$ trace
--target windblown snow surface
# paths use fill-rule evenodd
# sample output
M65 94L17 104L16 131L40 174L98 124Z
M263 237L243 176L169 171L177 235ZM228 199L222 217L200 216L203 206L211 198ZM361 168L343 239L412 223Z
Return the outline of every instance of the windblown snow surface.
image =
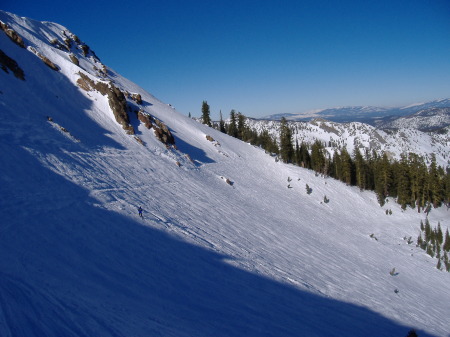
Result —
M140 144L115 121L106 97L95 91L84 91L76 85L80 71L95 79L94 58L78 54L80 67L70 62L67 51L55 48L48 42L55 38L62 40L63 26L19 17L0 11L0 19L20 35L24 42L49 58L60 70L51 70L33 53L16 45L0 30L0 49L17 62L25 74L25 82L0 70L0 336L404 336L413 328L422 336L448 336L450 332L450 274L436 269L437 261L404 240L404 236L416 239L423 214L411 209L403 211L391 200L383 208L378 205L375 195L314 174L310 171L276 161L263 151L191 120L108 68L108 77L122 90L143 95L143 110L166 123L175 137L177 149L168 149L134 117L131 122L144 145ZM430 211L429 218L432 226L449 227L449 211L444 207ZM144 207L144 220L138 217L137 206ZM306 193L306 183L313 189L311 195ZM330 201L323 204L325 194ZM396 276L389 274L396 267Z

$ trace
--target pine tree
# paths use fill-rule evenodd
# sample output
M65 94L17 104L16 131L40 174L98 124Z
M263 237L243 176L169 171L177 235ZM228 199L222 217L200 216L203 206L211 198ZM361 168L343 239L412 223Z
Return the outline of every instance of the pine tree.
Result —
M417 240L417 245L418 247L422 247L423 243L423 241L421 233L420 232Z
M442 173L437 166L434 152L431 156L431 162L429 170L429 184L430 188L431 200L430 200L435 208L439 207L441 205L443 196L443 191L440 177Z
M423 159L416 154L410 152L409 157L409 173L411 184L411 200L410 202L411 206L416 205L419 212L425 205L425 192L427 173L427 169Z
M402 207L404 210L410 204L411 200L410 196L411 196L409 169L407 158L404 154L403 156L402 154L400 162L395 165L395 181L397 185L397 201Z
M352 170L353 164L350 156L345 147L343 148L342 148L340 157L341 159L341 176L340 180L344 182L348 185L352 185Z
M356 186L357 186L362 190L366 189L367 183L367 165L359 149L355 147L354 154L355 174L356 182Z
M374 171L375 177L374 175L375 190L378 200L381 206L383 206L386 198L390 195L392 184L392 168L386 153L383 153L382 157L380 158L375 157L374 164L375 168Z
M238 121L237 122L237 138L245 141L245 116L239 112L238 111L237 117Z
M219 127L219 131L223 133L226 133L225 124L224 120L223 119L221 109L220 111L220 116Z
M284 116L281 120L280 131L280 155L282 160L287 163L291 163L294 157L294 150L292 142L292 133L290 128Z
M418 337L418 336L415 330L413 329L409 331L407 336L405 337Z
M429 222L428 217L425 222L425 230L424 232L425 236L425 240L428 244L431 240L431 235L432 231L431 226Z
M312 146L311 149L311 166L314 171L326 174L326 164L325 149L321 141L317 140L316 140Z
M238 134L236 117L236 113L234 109L232 109L230 113L230 123L228 127L228 135L237 138Z
M312 189L310 188L308 184L306 184L306 190L307 194L311 194L312 193Z
M450 252L450 236L448 228L447 228L445 236L445 242L444 240L443 250L447 252Z
M443 259L444 263L444 266L447 272L450 270L450 265L448 256L446 251L444 251Z
M210 108L208 104L207 105L207 101L203 101L202 104L202 116L203 124L205 124L211 127L212 126L210 116Z
M438 222L438 226L436 232L436 237L437 243L438 241L441 246L443 242L443 233L441 227L440 222Z
M300 165L301 167L311 169L311 158L308 149L307 145L303 142L302 142L299 147Z

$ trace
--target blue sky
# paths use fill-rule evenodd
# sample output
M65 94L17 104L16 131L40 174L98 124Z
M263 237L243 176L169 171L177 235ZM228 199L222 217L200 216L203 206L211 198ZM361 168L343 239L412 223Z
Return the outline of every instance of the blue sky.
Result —
M259 117L277 113L297 113L315 109L355 105L398 106L450 97L450 2L446 0L396 0L360 1L352 0L330 1L311 0L285 1L248 0L148 1L35 1L3 0L0 9L41 21L53 21L65 26L91 47L104 63L182 113L200 117L202 101L207 100L211 108L212 118L218 119L220 109L224 117L228 117L232 108L250 117Z

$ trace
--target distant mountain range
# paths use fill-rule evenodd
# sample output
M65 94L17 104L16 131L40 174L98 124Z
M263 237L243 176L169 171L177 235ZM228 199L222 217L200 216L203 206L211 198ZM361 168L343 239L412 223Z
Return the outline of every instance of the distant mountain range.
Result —
M391 121L399 117L406 116L425 110L439 108L450 108L450 99L441 99L424 103L418 103L402 107L387 107L359 106L338 107L334 108L313 110L302 113L294 114L275 114L267 116L261 119L268 120L279 120L283 117L290 121L309 121L318 118L325 119L331 121L343 123L354 122L358 122L365 123L376 126L386 122Z

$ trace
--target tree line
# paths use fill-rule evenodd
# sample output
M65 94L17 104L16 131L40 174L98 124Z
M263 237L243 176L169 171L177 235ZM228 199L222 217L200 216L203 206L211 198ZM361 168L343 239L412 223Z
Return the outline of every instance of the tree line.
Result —
M441 226L439 222L436 228L433 228L430 224L428 218L425 221L425 225L422 220L420 226L421 231L417 239L417 246L426 251L426 253L432 257L436 257L438 260L436 268L442 270L450 271L450 264L448 254L450 251L450 235L447 227L446 231L444 236Z
M422 157L414 153L402 154L399 160L391 158L385 153L379 154L375 151L357 148L350 154L345 147L336 148L331 156L324 143L318 140L312 144L293 142L293 136L292 131L285 118L281 119L279 134L279 142L265 130L259 133L245 124L246 116L231 109L229 123L225 123L220 112L220 120L217 124L211 122L209 116L209 107L204 100L202 110L207 114L202 116L203 121L209 121L209 125L229 135L264 149L268 152L278 156L283 162L289 163L313 170L318 174L334 178L352 186L356 186L363 190L371 190L376 193L379 204L383 207L388 197L392 197L400 204L403 209L407 207L417 208L419 212L423 211L428 212L431 207L438 207L444 204L449 205L450 197L450 170L437 165L435 156L433 153L429 163Z

